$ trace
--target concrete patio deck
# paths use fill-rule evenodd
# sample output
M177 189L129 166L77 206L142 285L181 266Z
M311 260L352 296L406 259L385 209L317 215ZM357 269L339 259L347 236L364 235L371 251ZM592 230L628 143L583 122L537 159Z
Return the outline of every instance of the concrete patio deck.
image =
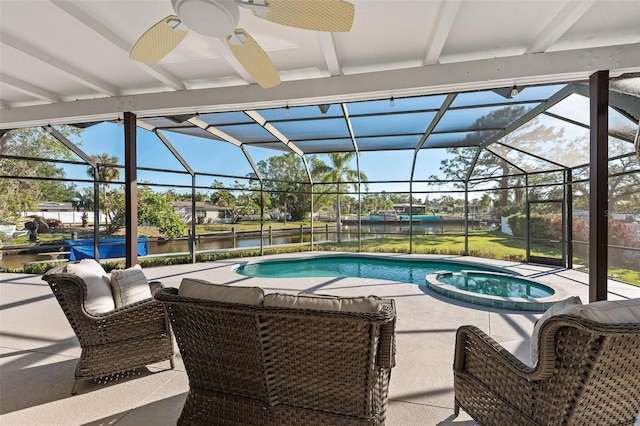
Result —
M176 350L176 368L168 371L166 362L142 369L117 382L104 384L84 382L76 396L70 396L75 365L80 349L74 334L46 282L38 275L16 274L0 274L0 424L4 426L33 425L174 425L179 415L188 390L188 379L179 355ZM453 419L453 377L452 368L456 328L464 324L474 324L514 351L528 352L528 337L539 314L486 308L448 299L421 286L373 279L345 278L266 279L241 276L232 271L232 265L242 264L256 259L231 260L144 269L149 280L160 280L167 286L178 287L183 277L192 277L232 285L260 285L267 292L311 292L344 296L373 294L395 299L397 308L397 365L392 372L387 421L388 425L473 425L473 421L465 414ZM588 275L582 272L529 264L464 257L464 261L476 261L504 267L543 282L561 286L571 295L578 295L585 304L588 300ZM640 288L610 280L609 299L640 298ZM393 255L402 258L457 258L447 256ZM269 256L260 259L307 256L300 254Z

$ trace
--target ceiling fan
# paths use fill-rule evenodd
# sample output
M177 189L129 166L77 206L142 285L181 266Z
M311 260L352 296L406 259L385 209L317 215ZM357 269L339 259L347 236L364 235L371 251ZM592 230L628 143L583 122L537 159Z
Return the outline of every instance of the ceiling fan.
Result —
M274 65L266 53L254 39L243 28L237 28L240 13L239 7L249 8L256 16L278 24L315 31L338 32L350 31L354 17L354 5L343 0L171 0L176 15L170 15L149 28L137 41L130 52L130 58L147 63L156 63L178 46L190 29L206 36L223 38L238 61L263 89L280 85L280 78Z

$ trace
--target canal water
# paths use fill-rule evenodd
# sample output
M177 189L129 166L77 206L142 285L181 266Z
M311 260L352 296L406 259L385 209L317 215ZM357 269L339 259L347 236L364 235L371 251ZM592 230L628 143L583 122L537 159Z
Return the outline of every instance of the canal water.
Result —
M252 233L248 235L238 232L235 238L230 236L220 237L199 237L196 244L196 252L236 248L251 248L260 246L260 237ZM373 224L361 225L362 238L381 238L398 234L405 235L409 234L409 223L390 222L382 224ZM310 233L306 230L300 235L299 229L290 229L286 235L274 230L272 237L268 236L268 230L265 226L263 242L264 246L301 243L310 243ZM158 241L150 240L148 246L150 255L189 252L188 240L184 239L168 241ZM4 254L0 259L0 267L15 269L21 269L24 262L41 261L49 258L33 253L27 254ZM413 229L414 235L437 234L448 232L460 232L464 230L464 226L459 224L451 225L447 224L443 225L432 224L428 225L422 225L414 224ZM318 226L314 228L314 243L336 241L336 234L334 230L327 231L326 227ZM358 239L358 225L343 225L341 236L342 241L352 241Z

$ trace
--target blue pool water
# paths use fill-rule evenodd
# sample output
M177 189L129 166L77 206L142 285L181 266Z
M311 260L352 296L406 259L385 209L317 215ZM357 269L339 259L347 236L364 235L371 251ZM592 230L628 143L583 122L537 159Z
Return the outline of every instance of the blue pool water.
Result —
M330 256L304 259L268 261L241 266L236 270L240 274L253 277L274 278L319 277L353 277L381 279L425 285L425 275L444 270L454 272L471 269L475 271L504 272L503 270L460 262L421 260L410 260L349 256Z
M490 274L478 272L470 272L463 274L438 274L437 279L440 283L454 286L458 289L479 294L483 294L495 296L515 298L533 299L551 296L555 293L554 290L545 285L533 282L529 280L507 275Z

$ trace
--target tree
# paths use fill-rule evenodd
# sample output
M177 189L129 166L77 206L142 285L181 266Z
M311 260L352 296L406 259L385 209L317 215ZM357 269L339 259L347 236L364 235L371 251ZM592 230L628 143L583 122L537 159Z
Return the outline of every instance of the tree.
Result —
M192 198L192 197L191 193L175 193L174 191L173 196L175 197L175 201L186 201L190 202ZM201 192L196 192L195 197L195 201L198 202L205 202L210 197L206 194Z
M185 223L177 212L174 211L172 206L173 198L165 194L154 192L148 187L139 187L137 200L138 210L137 224L141 225L156 226L159 232L169 239L176 238L185 235ZM120 187L109 191L102 195L104 198L102 208L104 213L107 218L105 227L107 234L112 234L124 227L127 219L125 215L125 205L124 192Z
M328 155L331 165L319 164L314 171L314 176L317 175L322 182L335 184L336 190L336 199L335 206L337 230L337 241L341 243L341 207L340 203L341 195L341 185L345 182L357 182L359 177L361 181L366 181L368 177L362 172L358 173L357 171L350 168L350 164L357 154L354 152L329 153Z
M390 198L388 193L384 191L379 192L381 193L367 194L363 195L362 199L363 211L371 213L378 211L385 210L389 210L393 209L393 202Z
M234 189L240 192L237 197L219 181L214 181L210 188L216 189L211 196L211 202L220 207L225 207L231 210L233 223L240 221L242 217L247 216L254 215L261 210L261 198L259 188L246 186L234 180Z
M486 212L490 210L489 209L493 200L491 199L490 195L485 193L486 194L483 194L479 202L480 207L482 211Z
M118 180L120 177L120 172L118 168L108 165L117 164L118 158L107 153L103 153L99 155L92 155L91 158L98 164L98 180L103 182L103 190L100 202L101 210L105 211L106 225L107 229L113 232L123 226L125 218L115 217L118 221L122 220L122 226L117 223L111 226L111 215L106 214L108 210L107 205L112 206L118 206L120 202L118 198L121 194L117 191L107 191L111 182ZM91 178L94 178L94 168L89 166L86 171L87 175Z
M171 193L164 194L152 191L149 187L144 187L138 191L138 223L152 225L157 227L159 232L169 239L173 239L185 235L186 231L185 223L178 213L173 209L172 204L174 200Z
M293 220L303 220L310 209L311 199L309 179L306 169L301 157L294 153L287 153L282 155L270 157L266 160L262 160L257 163L257 167L264 180L264 190L267 194L271 205L276 206L278 209L290 214ZM316 157L312 156L308 158L312 168L317 161Z
M75 193L73 199L74 209L82 211L82 226L86 228L88 225L88 211L93 210L95 205L94 195L91 188L83 188L82 190Z
M501 144L492 144L489 149L483 149L474 165L473 163L477 150L476 146L494 134L493 130L482 130L488 128L492 129L504 127L523 115L527 111L525 106L510 106L493 111L475 121L471 129L479 129L466 137L466 147L446 149L451 157L441 161L440 169L448 181L453 181L456 187L462 188L468 172L473 166L473 176L485 178L482 183L493 181L497 183L498 210L504 214L510 207L510 202L517 207L524 198L523 188L524 180L523 174L501 158L508 158L511 163L521 166L526 165L531 172L535 169L536 164L531 163L531 157L521 152L513 150L508 146L526 146L527 151L537 155L545 152L550 144L556 145L563 144L563 150L570 154L574 141L568 141L563 138L563 131L540 124L538 119L531 120L520 127L517 131L507 134L500 140ZM437 176L431 176L431 179L440 180ZM560 161L557 157L553 161Z
M21 212L33 209L38 201L42 201L45 196L51 201L58 201L63 202L72 201L74 186L51 178L64 178L65 174L63 168L57 166L54 160L74 160L73 153L61 143L41 128L34 127L10 130L0 138L0 174L11 178L0 178L0 219L13 221L19 217ZM68 126L59 126L58 131L67 138L80 134L81 130ZM45 159L52 161L41 161L29 160L24 158Z
M608 190L609 210L625 212L636 211L640 210L640 204L638 204L638 194L640 186L640 173L636 172L632 173L624 173L628 171L638 170L638 164L639 158L632 154L629 156L623 157L608 163ZM610 139L609 144L610 149L615 144L622 145L622 147L614 150L622 152L632 149L629 143L620 141L615 142Z
M118 158L107 153L103 153L98 155L92 155L91 158L98 164L98 180L104 183L105 188L109 188L110 182L118 180L120 177L120 171L117 167L111 166L118 163ZM87 174L90 178L94 178L94 168L90 166L87 169Z
M121 188L117 188L104 193L101 197L102 199L100 203L101 209L105 215L106 218L105 229L106 234L112 234L125 226L126 221L124 192ZM94 224L95 227L98 224Z
M56 180L46 179L38 182L38 186L41 194L40 201L68 202L72 200L75 193L75 184ZM64 169L56 166L52 163L41 163L35 172L38 177L49 178L64 178L65 174Z

